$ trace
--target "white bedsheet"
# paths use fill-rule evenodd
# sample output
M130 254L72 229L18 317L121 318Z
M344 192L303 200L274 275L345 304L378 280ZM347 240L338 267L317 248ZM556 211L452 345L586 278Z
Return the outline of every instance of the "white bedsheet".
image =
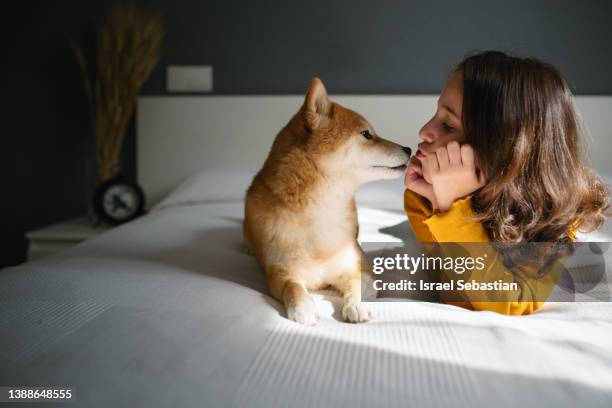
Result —
M376 320L360 326L339 321L339 307L332 293L314 295L322 317L319 325L308 329L286 319L280 305L266 294L265 281L253 258L241 252L242 202L225 202L163 208L55 256L0 271L0 385L51 385L76 387L78 407L223 407L392 406L521 407L612 407L612 305L608 303L551 303L529 317L508 317L486 312L471 312L453 306L421 302L372 303ZM360 238L369 241L411 239L402 211L360 208Z

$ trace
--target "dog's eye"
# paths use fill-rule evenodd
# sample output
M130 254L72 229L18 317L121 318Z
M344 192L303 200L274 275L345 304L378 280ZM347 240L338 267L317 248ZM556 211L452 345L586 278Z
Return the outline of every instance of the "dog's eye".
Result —
M369 140L373 138L373 137L369 130L365 130L361 132L360 132L362 136L363 136L367 139Z

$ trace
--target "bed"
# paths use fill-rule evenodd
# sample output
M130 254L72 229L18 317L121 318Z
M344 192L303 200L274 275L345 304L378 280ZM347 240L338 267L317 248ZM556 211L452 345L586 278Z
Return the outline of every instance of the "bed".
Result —
M197 165L186 159L171 175L156 184L154 175L142 169L152 165L150 158L139 166L143 183L155 198L147 215L105 233L57 255L0 271L0 386L69 386L75 388L76 402L66 406L93 407L303 407L414 406L507 407L526 406L553 407L612 407L612 305L604 302L549 303L532 316L509 317L487 312L472 312L448 305L417 301L371 303L376 318L365 325L341 322L338 296L330 290L314 294L322 319L317 327L304 327L286 319L279 303L267 295L264 277L252 257L244 253L241 232L244 190L253 170L222 167L196 172L182 184L169 188L173 178L181 178ZM358 194L361 242L415 242L401 208L401 182L367 184ZM139 143L143 141L142 131L148 128L156 144L151 116L161 108L141 105ZM582 240L610 241L609 229ZM139 147L139 160L146 159L150 141ZM183 130L190 127L188 119L182 121ZM155 130L168 137L163 128ZM245 158L242 166L253 164Z

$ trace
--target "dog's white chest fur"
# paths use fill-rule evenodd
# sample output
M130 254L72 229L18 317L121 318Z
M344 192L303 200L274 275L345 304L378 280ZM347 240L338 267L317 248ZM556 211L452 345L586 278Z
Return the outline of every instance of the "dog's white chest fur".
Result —
M353 205L352 196L354 192L347 189L333 188L328 188L327 191L319 192L300 214L285 213L275 224L274 236L283 237L282 241L277 242L282 246L270 245L268 253L268 258L272 263L292 265L292 270L296 271L304 285L310 289L318 289L337 282L347 272L360 267L361 257L361 251L356 240L357 220ZM292 249L286 251L285 246Z
M353 200L352 202L353 191L338 187L336 188L326 188L324 192L317 194L317 196L305 210L304 215L311 223L308 228L310 237L319 245L328 248L340 245L350 239L354 239L357 223L356 214L353 210Z

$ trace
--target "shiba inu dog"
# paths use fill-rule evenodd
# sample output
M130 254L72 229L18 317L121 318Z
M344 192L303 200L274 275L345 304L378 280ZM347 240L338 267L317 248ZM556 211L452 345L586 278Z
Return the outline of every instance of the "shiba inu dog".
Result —
M372 313L361 301L361 274L364 256L357 240L358 225L354 194L360 185L373 180L397 178L403 175L410 156L410 149L379 137L367 120L360 115L329 100L326 90L320 79L314 77L302 107L276 137L268 157L247 191L245 209L244 234L247 245L254 254L266 275L270 294L285 305L288 318L305 325L315 325L319 318L315 304L308 292L332 286L343 294L344 304L342 310L343 319L350 322L364 322L372 319Z

